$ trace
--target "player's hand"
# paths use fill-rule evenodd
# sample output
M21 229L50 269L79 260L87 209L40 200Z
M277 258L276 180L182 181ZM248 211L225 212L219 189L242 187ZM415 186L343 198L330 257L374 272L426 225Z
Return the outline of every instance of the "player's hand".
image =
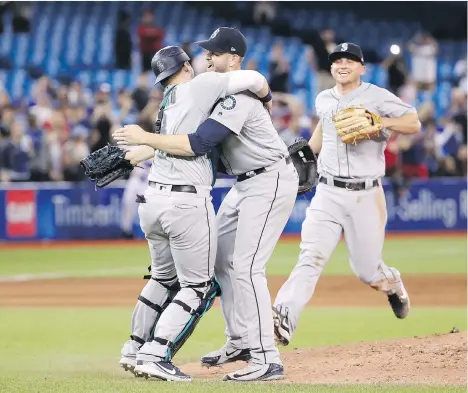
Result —
M145 144L146 138L148 134L147 132L143 130L140 126L136 125L128 125L114 131L112 135L115 140L117 141L117 145L141 145Z

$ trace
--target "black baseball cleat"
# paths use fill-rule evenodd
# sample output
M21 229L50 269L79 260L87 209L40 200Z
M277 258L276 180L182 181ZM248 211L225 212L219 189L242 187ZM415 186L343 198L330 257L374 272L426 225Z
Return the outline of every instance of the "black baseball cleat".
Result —
M250 349L237 349L233 347L227 342L224 346L219 349L209 353L201 358L201 364L206 367L219 366L229 363L237 361L249 361L251 358Z
M227 374L222 381L250 382L259 381L268 381L282 379L285 377L283 365L272 363L270 364L251 364L246 368Z
M400 272L394 268L390 268L395 277L397 277L397 288L387 293L388 300L394 313L396 317L400 319L404 319L408 314L410 310L410 299L403 282L401 276Z
M404 296L399 295L396 293L388 295L388 300L396 317L400 319L404 319L408 314L410 309L410 301L408 295Z

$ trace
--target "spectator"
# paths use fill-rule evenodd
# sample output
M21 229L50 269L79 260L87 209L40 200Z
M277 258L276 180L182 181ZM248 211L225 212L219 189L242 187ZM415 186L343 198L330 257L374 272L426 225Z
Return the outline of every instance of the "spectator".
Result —
M2 171L2 179L8 181L27 181L30 177L30 156L32 155L31 142L24 132L24 127L22 123L15 120L11 126L10 139L4 144L0 153L1 160L0 167Z
M91 153L105 146L110 143L112 130L114 125L113 124L112 106L110 101L98 101L95 107L94 111L92 115L92 119L93 131L91 135Z
M468 93L467 88L467 60L465 59L461 59L455 64L454 71L455 78L454 82L457 87L466 95Z
M70 84L67 95L67 100L70 105L75 106L73 105L80 106L88 106L92 104L92 97L89 91L83 88L82 84L78 81L74 81Z
M317 72L317 94L324 90L334 87L335 83L330 70L331 64L328 58L329 54L333 51L336 46L336 41L335 32L331 29L324 29L319 36L316 32L312 32L311 37L311 42L313 50L309 50L308 57L311 68Z
M269 25L275 20L277 12L277 5L275 2L265 1L256 1L253 7L253 18L254 22L258 25Z
M30 163L30 181L46 181L50 180L49 174L51 167L51 162L48 141L43 129L39 128L33 115L29 113L28 118L28 127L26 133L31 141L31 149L32 151Z
M149 91L147 77L148 79L148 74L139 74L137 81L137 88L133 91L131 96L133 100L136 109L139 113L144 109L148 102L149 95Z
M437 61L436 56L438 52L438 46L435 40L426 32L416 34L414 38L409 42L408 48L412 56L412 78L419 91L433 91L436 83L437 71Z
M89 130L92 127L90 122L87 117L87 113L85 105L80 104L70 104L65 110L68 126L68 128L71 129L75 127L76 125L80 125L84 127Z
M418 92L416 87L412 80L408 77L406 77L404 83L398 90L396 94L402 101L414 107L416 106L416 104Z
M437 137L438 133L437 127L434 119L430 119L425 121L423 125L422 130L424 134L424 139L423 143L425 154L425 160L428 170L430 177L434 176L438 173L439 167L439 162L441 158L441 153L440 148Z
M14 122L15 118L16 112L13 106L11 105L7 105L9 106L4 107L2 113L1 111L0 127L4 135L9 135L12 124Z
M30 2L13 2L13 14L12 25L14 33L30 33L30 20L32 12Z
M151 60L155 53L163 47L163 43L166 33L162 28L158 27L153 24L153 15L150 10L146 10L143 15L142 20L138 28L139 45L141 60L141 67L143 72L151 71Z
M278 42L273 46L270 58L269 70L270 78L269 84L272 92L276 92L285 93L289 91L289 73L290 71L288 62L285 57L283 44Z
M424 179L428 179L428 172L425 160L425 154L423 140L424 142L424 133L419 133L414 135L398 135L398 149L401 153L402 172L404 179L420 178Z
M115 121L121 126L131 124L135 124L137 121L137 114L133 107L133 103L130 93L124 89L121 89L118 94L117 103L117 107L114 109L113 114Z
M138 124L145 130L148 132L153 132L160 104L162 100L162 91L157 89L152 90L147 104L145 108L141 111L140 116L138 120Z
M30 110L37 120L37 124L41 127L47 122L49 121L53 113L52 105L50 97L47 93L43 92L37 98L36 104L32 106L31 110Z
M387 69L387 78L388 82L389 90L396 95L398 95L399 90L405 83L408 73L407 67L401 52L397 55L390 53L381 65Z
M114 51L115 53L115 65L117 69L130 70L132 67L132 42L130 33L129 29L130 25L130 16L127 12L120 10L118 15L117 28L115 34L115 39L114 43L115 47Z
M85 179L84 173L80 165L80 161L90 153L86 140L88 136L88 130L84 127L80 125L76 125L72 130L70 139L64 145L63 163L64 173L64 181L81 181Z
M5 107L10 106L11 104L10 98L6 90L4 90L0 85L0 115Z

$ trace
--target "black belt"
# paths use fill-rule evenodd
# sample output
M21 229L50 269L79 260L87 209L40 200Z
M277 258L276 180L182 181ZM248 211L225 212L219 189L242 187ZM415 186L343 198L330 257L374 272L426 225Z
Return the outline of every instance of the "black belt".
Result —
M162 189L166 187L170 187L171 191L178 192L193 193L197 193L196 187L195 187L191 185L164 185L160 183L149 181L149 186L154 188L158 188Z
M237 181L240 182L251 178L262 173L265 173L266 171L266 167L264 167L250 171L247 172L237 176ZM285 160L287 165L291 162L291 158L288 156L289 157L285 157Z
M333 179L333 184L335 187L344 188L347 190L356 191L362 190L366 189L366 182L349 182ZM320 177L319 180L320 183L328 184L327 180L328 179L324 177ZM379 183L377 179L372 181L372 187L376 187L380 184Z

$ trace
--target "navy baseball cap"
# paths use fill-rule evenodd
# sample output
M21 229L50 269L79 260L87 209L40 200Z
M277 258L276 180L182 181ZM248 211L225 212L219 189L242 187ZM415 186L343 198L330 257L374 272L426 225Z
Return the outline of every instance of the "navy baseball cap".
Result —
M208 40L200 41L196 42L199 46L211 52L238 54L241 58L245 56L247 49L247 44L245 36L236 28L221 27L215 30Z
M353 43L343 43L337 46L336 46L332 53L329 55L329 59L332 63L336 60L343 58L348 58L359 62L364 64L364 59L363 54L361 48L357 45Z

